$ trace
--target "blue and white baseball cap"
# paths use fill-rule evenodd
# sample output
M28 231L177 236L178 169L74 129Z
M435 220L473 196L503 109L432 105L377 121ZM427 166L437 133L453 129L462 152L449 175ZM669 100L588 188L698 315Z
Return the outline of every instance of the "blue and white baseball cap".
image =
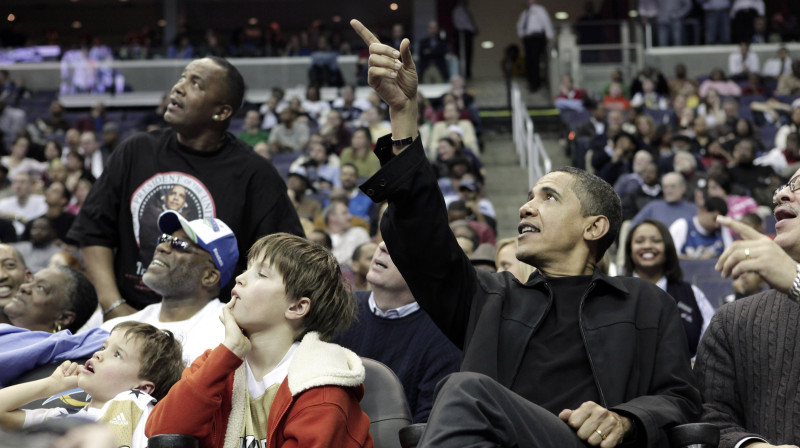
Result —
M188 221L177 212L170 210L162 213L158 219L158 225L161 232L171 234L181 228L194 243L211 254L214 264L220 272L220 285L223 287L228 283L235 272L239 256L238 244L235 236L231 229L221 220L214 218Z

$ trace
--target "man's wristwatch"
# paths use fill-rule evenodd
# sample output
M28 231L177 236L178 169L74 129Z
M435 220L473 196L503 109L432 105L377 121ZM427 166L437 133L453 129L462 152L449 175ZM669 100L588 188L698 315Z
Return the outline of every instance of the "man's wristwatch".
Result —
M414 142L414 137L405 137L407 138L399 139L392 139L392 143L393 147L397 148L401 148L409 145Z
M800 263L796 267L797 276L794 281L791 289L789 292L789 297L795 301L800 301Z

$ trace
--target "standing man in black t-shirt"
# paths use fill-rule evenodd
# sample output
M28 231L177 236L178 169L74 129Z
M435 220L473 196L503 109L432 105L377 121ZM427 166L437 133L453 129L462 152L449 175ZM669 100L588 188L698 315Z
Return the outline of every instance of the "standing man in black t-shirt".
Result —
M120 144L109 160L107 166L88 196L68 236L79 242L89 277L95 285L106 319L129 314L161 299L142 283L141 278L152 257L157 236L150 231L156 224L150 210L161 205L163 196L180 189L184 203L182 214L198 218L218 218L228 223L238 238L240 256L239 269L244 267L244 255L255 240L264 235L283 231L303 236L297 215L286 193L286 185L272 165L227 131L230 121L242 103L244 92L244 80L236 68L223 58L210 57L191 61L171 90L164 118L171 128L136 134ZM224 297L229 285L220 296Z

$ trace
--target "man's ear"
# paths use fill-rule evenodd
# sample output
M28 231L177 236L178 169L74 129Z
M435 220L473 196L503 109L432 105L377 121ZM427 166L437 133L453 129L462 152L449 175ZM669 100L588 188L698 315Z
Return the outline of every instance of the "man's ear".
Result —
M583 235L585 241L597 241L607 234L610 228L610 224L608 218L602 215L598 215L596 216L591 216L584 218L585 226L585 230Z
M150 395L152 395L154 391L155 387L153 382L145 380L141 380L141 382L136 386L132 389L137 389L141 391Z
M311 307L310 300L308 297L301 297L288 307L285 314L285 317L290 320L297 320L302 318L309 312Z
M201 279L201 283L203 287L208 288L214 287L216 285L220 282L221 275L218 269L214 268L209 268L204 270Z
M24 280L23 283L27 283L31 282L33 278L33 274L31 270L30 269L26 269L24 276Z
M224 122L232 116L233 112L233 108L229 105L225 104L226 105L219 106L216 111L214 115L214 120L220 122Z

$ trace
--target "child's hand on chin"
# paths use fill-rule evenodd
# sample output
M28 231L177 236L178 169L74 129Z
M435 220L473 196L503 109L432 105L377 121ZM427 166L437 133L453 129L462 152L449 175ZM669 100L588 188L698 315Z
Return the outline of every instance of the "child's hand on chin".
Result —
M57 367L50 377L57 389L62 390L69 390L78 387L78 375L81 367L78 363L71 361L65 361Z
M251 348L251 342L238 325L230 310L234 307L236 300L232 299L222 310L220 318L225 327L225 336L223 344L236 355L243 360Z

